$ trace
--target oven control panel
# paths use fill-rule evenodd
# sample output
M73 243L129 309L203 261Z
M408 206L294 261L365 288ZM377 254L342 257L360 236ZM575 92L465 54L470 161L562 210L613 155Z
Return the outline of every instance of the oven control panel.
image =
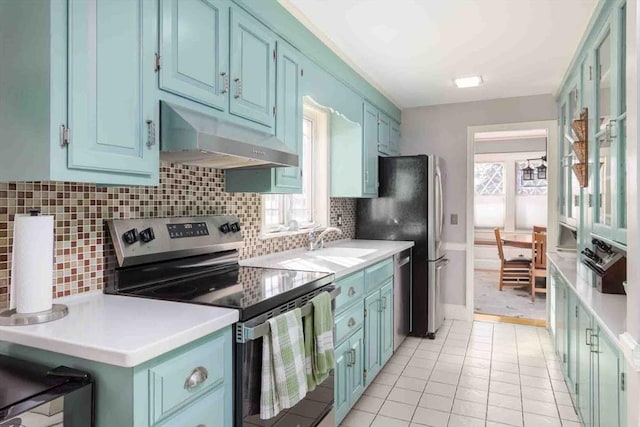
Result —
M167 228L169 236L172 239L205 236L209 235L209 231L206 222L197 222L193 223L187 223L167 224Z
M241 225L237 217L230 215L211 215L207 216L111 220L107 222L118 261L120 267L149 263L222 251L238 249L243 246L243 241Z

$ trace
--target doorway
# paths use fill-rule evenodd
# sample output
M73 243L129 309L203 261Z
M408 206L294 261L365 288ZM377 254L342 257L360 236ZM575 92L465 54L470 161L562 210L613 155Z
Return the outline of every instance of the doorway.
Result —
M544 271L540 272L540 257L538 257L538 277L532 274L536 259L535 254L553 250L555 246L557 221L555 203L557 171L555 165L557 141L556 121L546 121L475 127L468 128L467 233L467 309L470 318L480 315L496 316L501 319L526 319L539 324L547 319L546 279ZM541 239L544 243L544 250L540 251Z

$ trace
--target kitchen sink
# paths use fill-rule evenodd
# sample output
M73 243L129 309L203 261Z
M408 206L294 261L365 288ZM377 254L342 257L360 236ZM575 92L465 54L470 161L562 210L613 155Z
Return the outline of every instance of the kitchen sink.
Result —
M308 251L304 255L317 257L322 258L328 257L333 258L362 258L368 255L375 253L377 250L373 249L353 248L341 247L330 247L312 251Z

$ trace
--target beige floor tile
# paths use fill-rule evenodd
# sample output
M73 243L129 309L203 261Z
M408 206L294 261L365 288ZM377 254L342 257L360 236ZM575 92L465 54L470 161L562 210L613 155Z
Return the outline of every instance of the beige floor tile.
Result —
M392 401L413 405L417 405L422 395L421 392L402 388L394 387L387 398L387 400Z
M374 383L365 389L364 394L371 396L385 399L388 395L392 388L392 387Z
M413 378L401 376L396 383L395 387L403 388L420 392L424 391L427 381L425 380Z
M448 427L485 427L485 420L461 415L457 414L452 414L450 417Z
M458 386L455 397L457 399L469 401L479 403L486 404L488 399L488 390L482 390L474 389Z
M559 418L549 417L537 414L525 413L524 416L524 427L563 427Z
M447 427L449 420L449 412L445 412L426 408L418 407L415 412L413 416L412 422L420 425L424 425L434 427Z
M436 395L427 393L424 393L421 398L418 404L419 407L441 411L447 412L447 413L451 412L453 401L453 397L449 397Z
M387 400L383 405L379 411L379 415L398 419L406 421L410 421L412 417L417 405L413 405Z
M521 411L517 411L509 409L492 406L488 406L487 416L487 420L499 422L512 426L521 427L523 426L523 414Z
M432 394L448 397L453 397L456 391L456 387L452 385L442 383L434 382L428 382L424 391L427 393Z
M375 414L358 410L353 408L349 413L344 419L340 425L351 427L360 427L369 426L373 421L375 417Z
M409 422L405 421L384 416L378 415L375 419L371 426L372 427L405 427L409 426Z
M381 407L385 401L385 399L366 395L363 395L358 401L355 406L356 409L363 411L372 413L377 414Z
M522 400L520 396L512 396L504 394L494 393L496 392L489 392L489 405L504 408L516 410L522 410Z
M455 399L453 404L452 413L483 419L483 421L486 417L487 407L486 402L485 404L468 401L463 400Z

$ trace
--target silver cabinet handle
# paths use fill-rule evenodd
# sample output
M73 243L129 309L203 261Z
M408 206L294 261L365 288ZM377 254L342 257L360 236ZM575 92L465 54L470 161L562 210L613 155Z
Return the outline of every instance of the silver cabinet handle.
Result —
M235 77L234 82L236 82L236 92L234 96L236 99L240 98L242 94L242 85L241 80L240 78L236 78Z
M386 310L387 308L387 299L386 297L382 297L382 311Z
M593 329L591 328L586 328L585 331L585 345L590 346L592 345L592 342L591 337L593 336L592 331L593 333Z
M223 79L223 88L221 92L223 94L227 93L229 91L229 87L230 83L229 82L229 77L227 72L222 72L221 75Z
M146 123L148 126L147 144L146 144L149 148L155 145L156 143L156 137L155 122L152 120L146 120Z
M352 348L353 349L350 349L351 362L351 366L354 366L356 363L356 350Z
M196 427L206 427L206 425L202 424L200 424Z
M352 317L351 317L348 322L348 327L351 328L356 325L356 320Z
M594 353L599 353L599 335L597 334L591 334L591 341L590 339L591 345L591 352ZM597 339L596 340L596 342L593 341L593 338Z
M345 358L347 359L346 366L349 367L353 366L351 358L351 352L349 349L346 353L345 351Z
M208 377L208 372L206 368L200 366L200 367L195 368L192 372L187 378L184 384L184 388L187 390L190 390L205 382Z
M354 286L350 287L348 292L348 296L350 296L350 297L355 295L356 293L356 291L354 287L352 287Z

